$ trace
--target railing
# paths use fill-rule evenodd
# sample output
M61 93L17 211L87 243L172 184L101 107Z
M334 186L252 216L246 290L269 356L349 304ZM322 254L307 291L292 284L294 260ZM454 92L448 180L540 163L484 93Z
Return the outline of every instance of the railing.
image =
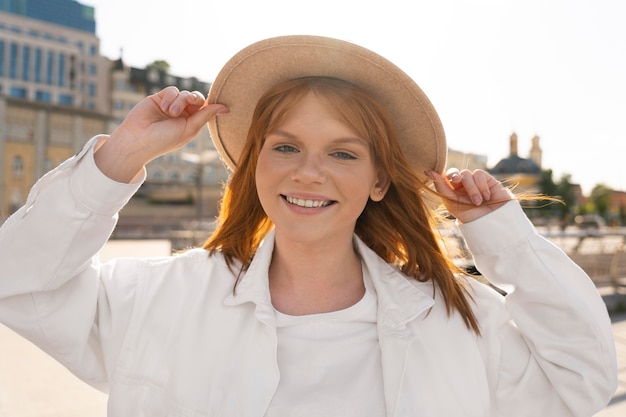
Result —
M542 234L561 248L590 276L597 286L612 286L615 290L626 289L626 228L618 228L614 229L589 229L585 230L577 229L562 231L543 231Z

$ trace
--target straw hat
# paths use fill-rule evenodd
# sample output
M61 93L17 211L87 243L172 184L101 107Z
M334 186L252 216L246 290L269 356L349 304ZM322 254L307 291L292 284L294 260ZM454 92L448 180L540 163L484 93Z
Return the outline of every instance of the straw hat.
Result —
M208 124L212 139L223 161L234 170L244 145L254 109L261 96L270 88L287 80L309 76L325 76L339 78L353 83L371 94L385 106L391 115L396 133L402 149L419 176L427 169L442 172L445 166L447 150L445 137L441 122L434 108L424 93L412 79L391 62L369 50L349 42L323 37L298 35L266 39L246 47L227 62L212 84L208 98L208 103L221 103L230 107L230 113L213 119Z

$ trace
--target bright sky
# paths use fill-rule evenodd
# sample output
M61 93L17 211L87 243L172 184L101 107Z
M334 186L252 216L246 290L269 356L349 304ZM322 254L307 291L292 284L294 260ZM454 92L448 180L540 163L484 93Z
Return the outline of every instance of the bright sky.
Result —
M450 147L459 151L487 155L490 167L509 154L509 136L513 131L519 135L519 155L527 158L532 136L540 135L543 152L543 167L554 170L556 180L566 173L588 193L598 182L626 192L626 23L626 2L622 0L318 0L306 2L289 0L180 0L164 2L151 0L78 0L96 8L97 34L101 41L101 54L116 60L122 48L124 61L131 66L140 67L159 59L168 61L174 75L193 76L210 83L229 58L248 44L267 37L292 34L310 34L334 37L355 42L388 58L414 78L435 105L443 122Z

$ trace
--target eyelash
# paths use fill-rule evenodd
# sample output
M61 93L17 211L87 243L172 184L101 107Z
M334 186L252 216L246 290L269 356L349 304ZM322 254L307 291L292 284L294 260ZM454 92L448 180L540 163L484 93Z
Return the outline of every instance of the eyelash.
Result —
M294 152L298 150L294 147L289 145L280 145L275 147L274 146L274 150L282 153L290 152Z
M358 158L351 153L344 151L337 151L330 154L341 160L354 160ZM274 146L274 150L278 152L283 153L298 152L297 148L293 146L289 145L280 145L275 147Z
M355 156L347 152L343 151L337 151L339 152L335 152L331 155L336 155L339 159L344 160L353 160L357 159Z

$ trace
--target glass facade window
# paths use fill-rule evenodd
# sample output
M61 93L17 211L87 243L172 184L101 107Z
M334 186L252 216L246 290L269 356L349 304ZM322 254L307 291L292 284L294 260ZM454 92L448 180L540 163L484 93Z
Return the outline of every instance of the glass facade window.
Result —
M63 53L59 53L58 56L58 86L65 86L66 81L65 74L65 56Z
M81 4L75 0L0 0L0 9L7 12L24 16L84 31L91 33L95 33L95 12L94 7Z
M30 46L26 45L23 45L22 50L22 80L27 81L30 79L30 54L31 50Z
M5 68L4 70L5 64L4 54L5 50L5 45L4 41L0 40L0 75L2 78L5 74Z
M49 103L52 101L51 93L47 91L36 91L35 99L40 102Z
M74 100L73 96L65 94L61 94L59 97L58 103L61 105L73 106Z
M49 86L53 84L54 64L54 54L51 50L47 52L46 63L46 82Z
M26 88L18 87L13 86L15 87L11 87L10 92L10 96L12 97L19 98L23 98L23 99L27 98L27 92Z
M17 79L18 69L18 46L15 42L10 44L9 59L9 77L13 79Z
M41 83L42 81L43 56L43 52L40 48L36 48L34 52L34 81L37 83Z

